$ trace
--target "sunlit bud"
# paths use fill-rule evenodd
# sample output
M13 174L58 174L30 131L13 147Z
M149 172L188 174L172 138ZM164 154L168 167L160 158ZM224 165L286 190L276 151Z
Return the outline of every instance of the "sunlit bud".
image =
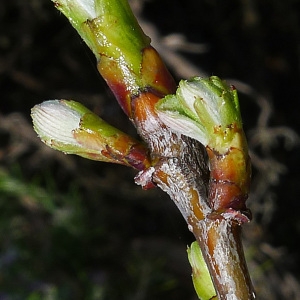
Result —
M115 128L107 123L95 114L79 103L74 101L60 100L51 100L35 106L32 110L31 114L35 130L43 142L52 148L63 152L67 154L74 154L94 160L117 163L131 166L137 169L142 170L149 166L147 154L147 149L140 143L126 134Z
M216 76L208 78L202 78L196 77L189 80L185 80L181 81L177 90L176 95L169 95L162 99L156 106L159 117L167 126L176 131L200 141L203 145L214 149L222 153L226 152L229 147L240 147L244 141L241 141L242 124L237 93L234 87L229 86Z

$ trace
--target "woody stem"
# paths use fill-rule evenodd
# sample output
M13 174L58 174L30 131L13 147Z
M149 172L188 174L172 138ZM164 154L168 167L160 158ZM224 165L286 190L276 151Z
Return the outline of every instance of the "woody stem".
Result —
M241 227L236 221L219 218L214 219L206 218L198 223L194 230L194 234L201 248L211 274L219 299L244 300L255 299L254 291L252 285L250 277L245 260L244 253L241 241Z

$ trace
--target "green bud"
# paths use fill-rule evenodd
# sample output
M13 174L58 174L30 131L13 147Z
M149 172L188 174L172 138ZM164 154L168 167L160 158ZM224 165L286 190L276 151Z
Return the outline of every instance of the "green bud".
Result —
M131 166L137 169L143 169L148 166L147 149L137 141L126 134L115 128L107 123L98 116L79 103L74 101L60 100L49 100L33 107L31 114L35 130L43 142L52 148L63 152L67 154L74 154L94 160L117 163Z
M210 300L216 298L216 294L214 286L212 282L210 274L197 241L196 241L191 244L191 247L187 249L188 257L190 263L192 268L192 276L194 287L198 296L202 300Z
M175 95L169 95L162 99L156 106L157 111L160 118L163 122L173 130L193 138L199 141L204 145L224 153L231 146L239 147L240 139L236 136L242 129L242 121L240 113L238 98L236 89L228 85L216 76L213 76L207 79L196 77L189 80L185 80L181 81Z

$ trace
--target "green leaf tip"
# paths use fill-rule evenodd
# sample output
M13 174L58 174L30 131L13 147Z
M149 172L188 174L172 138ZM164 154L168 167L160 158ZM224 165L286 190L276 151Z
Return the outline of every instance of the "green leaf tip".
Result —
M242 131L242 123L237 92L235 88L228 85L217 76L213 76L209 78L194 77L188 80L181 81L175 95L169 95L159 101L156 107L159 116L162 121L173 130L193 138L201 142L204 146L208 146L225 153L228 148L236 145L236 133Z
M202 254L201 250L197 241L196 241L191 244L191 247L187 248L188 258L192 268L192 277L195 290L200 300L206 300L217 299L215 289L208 269Z
M150 45L150 38L144 34L135 17L132 12L127 0L52 0L56 8L64 14L98 59L102 56L110 57L114 59L126 62L134 72L138 73L142 56L141 49Z

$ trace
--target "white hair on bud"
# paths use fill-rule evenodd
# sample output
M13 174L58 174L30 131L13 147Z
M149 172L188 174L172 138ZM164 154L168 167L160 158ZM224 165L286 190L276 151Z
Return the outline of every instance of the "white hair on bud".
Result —
M95 0L58 0L57 3L62 6L67 7L69 11L75 11L86 18L87 19L93 19L97 17L95 6Z
M42 103L33 107L31 113L33 121L34 127L40 138L46 142L51 140L60 142L66 144L71 144L73 145L78 143L73 136L73 131L79 127L81 115L80 113L66 105L63 100L50 100Z

